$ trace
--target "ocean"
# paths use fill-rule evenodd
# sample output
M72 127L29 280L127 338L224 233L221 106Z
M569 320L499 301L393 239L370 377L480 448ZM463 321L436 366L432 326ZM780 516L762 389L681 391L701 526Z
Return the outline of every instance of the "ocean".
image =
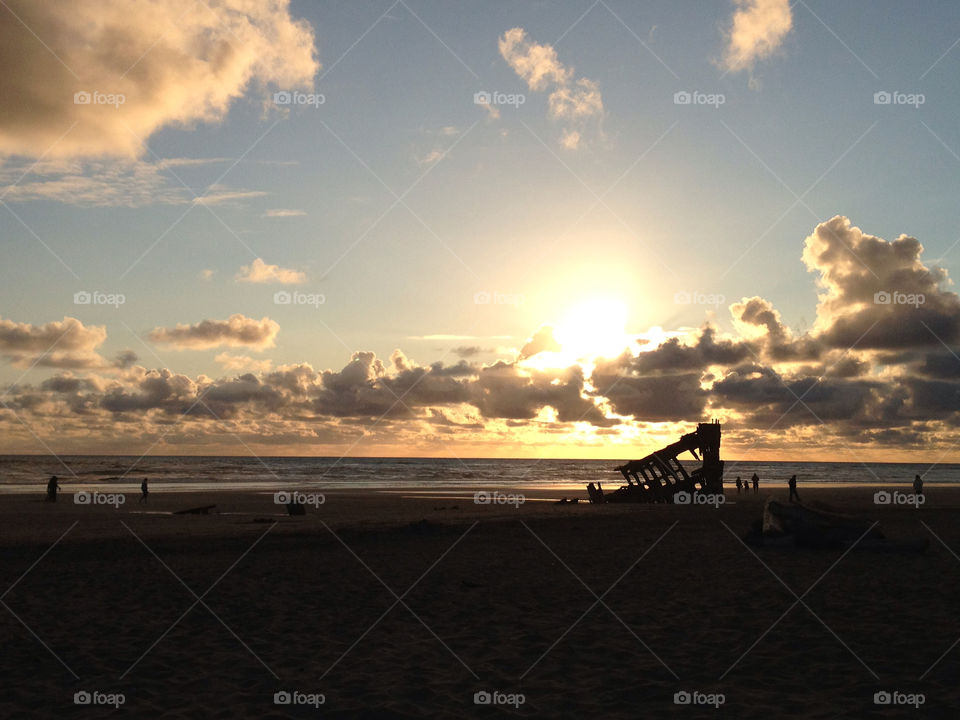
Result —
M622 477L613 469L623 461L609 460L396 458L237 457L131 456L0 456L0 493L35 492L54 474L63 484L83 489L106 485L124 491L138 491L140 481L147 476L153 490L174 489L178 490L315 488L328 489L383 489L469 487L583 490L587 483L599 481L612 490L622 484ZM909 485L917 473L930 483L960 483L960 464L878 463L764 462L726 460L725 481L731 487L737 475L748 479L756 471L763 485L782 484L795 473L800 483ZM688 471L699 465L693 460L683 462Z

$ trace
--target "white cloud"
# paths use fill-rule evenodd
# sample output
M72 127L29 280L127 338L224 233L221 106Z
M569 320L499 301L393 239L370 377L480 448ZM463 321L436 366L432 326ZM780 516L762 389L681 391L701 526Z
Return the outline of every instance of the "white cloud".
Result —
M261 216L270 218L283 217L291 217L306 216L307 214L304 210L296 209L288 209L278 208L276 209L269 209Z
M544 90L551 86L564 86L571 80L572 72L559 61L555 49L549 45L536 43L529 40L523 28L515 27L505 32L499 42L499 50L501 55L521 78L525 80L531 90Z
M207 195L195 200L192 192L179 180L164 171L171 168L193 167L222 162L224 159L167 158L155 162L123 158L105 160L78 159L7 162L0 169L0 196L7 202L21 202L46 200L84 207L139 207L158 204L186 204L192 202L209 205L227 201L263 196L266 192L238 190L222 185L214 185L207 189Z
M215 185L210 188L201 196L194 198L193 204L198 205L215 205L227 202L265 196L269 193L261 191L235 190L219 185Z
M770 56L780 48L785 37L792 28L793 20L789 0L734 0L736 7L727 36L727 45L723 61L724 66L730 71L752 70L757 61Z
M418 164L422 166L431 164L441 159L444 155L444 151L438 148L434 148L423 156L417 158Z
M560 144L567 149L575 150L579 145L581 137L579 132L575 130L565 130L562 134L560 140Z
M266 372L270 370L273 362L269 359L257 360L248 356L233 355L224 352L215 356L215 361L220 364L228 371L235 371L244 370L256 372Z
M554 48L550 45L537 43L529 39L522 27L515 27L505 32L499 41L499 50L502 57L527 84L530 90L537 91L551 90L548 100L550 117L565 124L560 142L566 149L575 149L580 146L586 126L592 123L597 125L596 134L602 134L598 125L602 119L604 110L601 91L595 81L585 77L575 79L574 69L566 66L560 61Z
M308 89L320 65L315 58L313 30L307 22L290 17L289 0L254 2L247 0L211 0L199 3L194 0L89 0L70 4L69 13L55 0L7 0L4 20L0 25L0 97L5 98L0 116L0 155L46 156L55 158L104 155L138 157L147 139L160 128L221 121L233 101L242 96L251 85Z
M248 266L243 266L235 278L240 282L261 283L299 284L307 280L304 272L265 263L261 258L257 258Z

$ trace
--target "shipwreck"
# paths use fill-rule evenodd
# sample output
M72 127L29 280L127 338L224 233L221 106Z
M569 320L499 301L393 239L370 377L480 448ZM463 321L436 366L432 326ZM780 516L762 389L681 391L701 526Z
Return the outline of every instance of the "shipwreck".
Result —
M678 492L723 494L723 462L720 458L721 426L718 421L698 424L696 431L684 435L677 441L641 459L629 462L616 468L622 475L627 484L614 491L606 492L602 489L600 482L587 484L587 489L591 503L618 502L643 503L673 503ZM701 461L701 466L688 473L678 458L684 452L690 452L696 460Z

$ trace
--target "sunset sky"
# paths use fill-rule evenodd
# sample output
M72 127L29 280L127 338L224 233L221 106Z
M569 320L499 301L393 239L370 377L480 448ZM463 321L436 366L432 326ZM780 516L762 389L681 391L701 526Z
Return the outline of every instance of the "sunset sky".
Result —
M960 461L960 304L950 277L960 272L960 89L960 3L802 0L504 2L159 0L5 0L0 5L0 438L0 453L50 453L631 457L643 455L711 417L725 422L725 455L742 459Z

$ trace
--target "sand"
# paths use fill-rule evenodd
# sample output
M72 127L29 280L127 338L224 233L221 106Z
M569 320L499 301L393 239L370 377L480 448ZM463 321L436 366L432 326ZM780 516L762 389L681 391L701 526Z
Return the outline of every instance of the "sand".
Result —
M268 493L154 493L144 506L132 494L121 507L75 505L66 491L55 505L31 496L0 495L2 677L0 718L105 716L116 712L112 706L76 706L74 693L97 691L99 702L124 700L120 712L137 718L428 717L520 716L598 718L674 717L950 717L959 704L960 634L960 488L930 488L922 509L873 505L870 488L800 488L805 499L827 502L877 519L888 537L929 537L932 547L923 554L758 549L751 553L738 539L760 515L766 495L730 493L724 507L558 505L534 499L557 494L529 492L524 505L476 505L465 491L429 491L429 495L331 492L303 517L288 517ZM923 693L924 706L876 705L873 694L883 691L914 694ZM180 516L165 512L214 503L220 514ZM695 699L721 705L677 705L675 692L703 693ZM274 694L299 692L300 705L275 705ZM497 692L498 707L475 705L474 695Z

